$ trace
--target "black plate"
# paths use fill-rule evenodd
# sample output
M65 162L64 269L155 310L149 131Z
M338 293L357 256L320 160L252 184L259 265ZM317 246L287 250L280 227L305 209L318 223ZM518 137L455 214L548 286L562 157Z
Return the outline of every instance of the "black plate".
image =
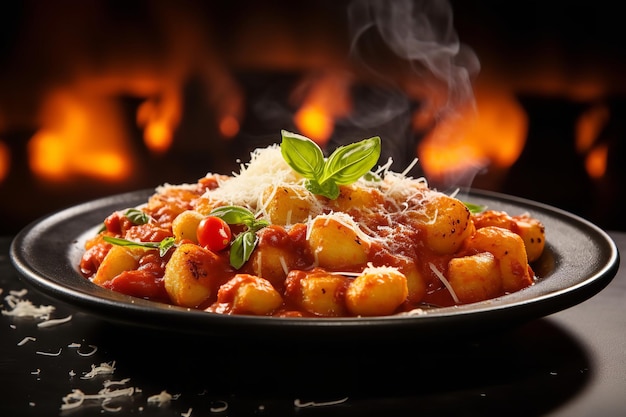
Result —
M233 336L257 340L296 339L305 341L323 338L361 340L388 338L408 339L413 337L462 335L509 327L571 307L593 296L605 287L616 274L619 264L619 255L615 244L605 232L589 222L572 214L550 206L502 194L482 191L471 191L461 196L464 200L487 205L490 209L503 210L513 215L528 212L546 225L547 246L543 256L532 266L540 279L536 284L519 292L483 302L468 305L430 310L421 314L366 318L288 318L220 315L162 304L128 296L101 288L81 276L77 269L86 239L94 235L104 218L114 211L145 203L154 190L144 190L99 199L75 206L50 215L26 227L13 240L10 253L13 263L25 280L44 293L112 321L177 332L193 332L214 336Z

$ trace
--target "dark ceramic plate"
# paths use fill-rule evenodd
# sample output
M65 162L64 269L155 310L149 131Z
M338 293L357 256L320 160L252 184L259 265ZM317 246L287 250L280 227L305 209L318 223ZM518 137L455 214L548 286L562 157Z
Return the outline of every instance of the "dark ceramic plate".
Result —
M535 285L518 292L487 301L462 306L427 310L422 314L364 318L287 318L221 315L172 306L128 296L101 288L81 276L77 269L85 240L94 235L104 218L114 211L145 203L154 190L144 190L94 200L50 215L28 226L15 237L10 252L13 263L25 280L44 293L112 321L176 332L192 332L214 336L224 336L260 340L264 339L333 340L373 340L383 338L409 339L430 336L456 336L503 329L571 307L591 297L603 289L616 274L619 264L619 255L615 244L605 232L582 218L550 206L502 194L473 190L460 197L464 200L487 205L490 209L503 210L513 215L528 212L546 225L547 246L543 255L532 267L540 279Z

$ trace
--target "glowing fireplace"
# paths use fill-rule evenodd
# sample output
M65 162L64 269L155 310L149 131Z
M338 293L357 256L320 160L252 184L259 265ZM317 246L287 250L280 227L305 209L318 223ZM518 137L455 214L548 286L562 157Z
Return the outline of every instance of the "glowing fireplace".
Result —
M600 21L589 23L594 11L570 9L567 20L556 6L543 6L542 15L528 7L513 11L496 1L469 2L412 1L228 2L123 2L66 0L54 2L22 2L3 14L0 89L0 232L14 232L30 221L53 210L96 197L171 182L191 182L208 172L231 173L253 148L277 141L280 129L297 130L328 147L374 135L383 136L383 157L393 157L395 169L401 171L416 157L420 159L412 175L425 175L432 185L443 190L458 186L485 188L535 199L578 213L609 229L626 228L625 221L615 208L622 195L625 127L619 123L624 110L624 52L617 48L624 34L599 32L598 28L619 27L605 10ZM582 43L572 19L586 22L588 29Z

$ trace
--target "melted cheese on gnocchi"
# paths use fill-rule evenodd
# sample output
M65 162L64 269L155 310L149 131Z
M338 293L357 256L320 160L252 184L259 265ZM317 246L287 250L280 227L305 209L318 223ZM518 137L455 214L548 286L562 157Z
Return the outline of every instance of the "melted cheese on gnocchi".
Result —
M103 231L87 242L80 266L83 275L102 287L135 296L215 313L308 317L373 316L389 315L414 309L478 302L520 290L533 284L536 279L530 264L542 254L545 243L545 231L540 221L524 214L514 216L493 210L473 215L462 201L429 188L424 178L414 179L382 167L372 176L363 177L353 184L339 186L339 196L334 200L311 193L305 185L305 180L284 161L278 145L253 151L251 161L231 176L210 174L193 184L160 186L140 210L147 216L141 222L122 209L105 218ZM197 236L198 225L217 208L231 206L247 210L264 223L262 227L247 231L243 224L230 224L231 244L219 251L200 245ZM241 266L233 267L232 256L244 256ZM111 238L121 239L129 244L112 243ZM161 243L167 240L173 243L163 250Z

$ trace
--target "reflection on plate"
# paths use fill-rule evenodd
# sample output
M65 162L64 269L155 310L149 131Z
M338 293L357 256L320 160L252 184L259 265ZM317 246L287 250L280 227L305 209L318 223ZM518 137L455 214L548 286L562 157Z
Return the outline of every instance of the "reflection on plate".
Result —
M590 298L605 287L616 274L619 264L619 256L616 246L609 236L596 226L581 218L550 206L502 194L482 191L471 191L457 197L465 201L487 205L490 209L507 211L511 215L528 212L546 225L547 246L544 255L532 266L540 278L536 284L521 291L491 300L462 306L425 310L419 314L366 318L288 318L220 315L162 304L128 296L99 287L81 276L77 269L85 240L94 235L104 218L114 211L143 204L154 190L144 190L94 200L50 215L28 226L15 237L10 252L13 263L26 281L48 295L113 321L177 332L193 332L208 335L263 339L285 339L316 340L320 338L361 340L386 338L403 339L430 336L452 336L505 328L568 308Z

